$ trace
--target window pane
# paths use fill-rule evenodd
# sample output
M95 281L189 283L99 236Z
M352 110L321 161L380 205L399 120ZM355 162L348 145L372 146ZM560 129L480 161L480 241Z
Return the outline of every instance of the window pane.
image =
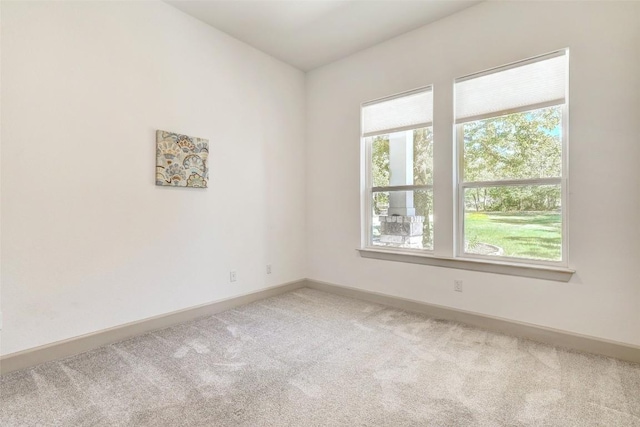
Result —
M380 192L373 193L372 210L372 225L371 236L373 245L398 248L433 249L433 200L432 189L427 190Z
M372 145L372 175L374 187L382 187L400 185L431 185L433 181L433 150L432 127L423 128L368 138Z
M464 252L468 254L477 254L554 261L561 261L562 251L561 185L545 185L542 186L465 188L464 217Z
M515 179L560 177L562 173L562 143L561 106L552 107L471 122L463 124L464 142L464 182Z

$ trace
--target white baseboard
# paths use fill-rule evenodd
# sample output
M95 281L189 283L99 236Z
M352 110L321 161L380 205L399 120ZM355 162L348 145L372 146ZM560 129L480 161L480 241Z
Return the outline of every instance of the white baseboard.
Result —
M360 289L308 279L304 282L306 287L366 301L385 305L404 310L420 313L435 318L454 321L485 329L561 347L615 358L633 362L640 363L640 347L629 344L569 332L541 326L452 308Z
M423 314L439 319L455 321L477 327L566 348L615 358L633 362L640 363L640 347L632 345L506 319L481 314L365 290L308 279L302 279L250 293L157 316L33 348L0 357L0 374L4 374L43 363L68 357L152 331L165 328L206 316L214 314L243 305L305 287Z
M214 314L256 301L274 296L304 287L305 280L298 280L238 296L225 299L156 316L56 342L9 354L0 357L0 375L34 366L43 363L68 357L152 331L169 327L205 316Z

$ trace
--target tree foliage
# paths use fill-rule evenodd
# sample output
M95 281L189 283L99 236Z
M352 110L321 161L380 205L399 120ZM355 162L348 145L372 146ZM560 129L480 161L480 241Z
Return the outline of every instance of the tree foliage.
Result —
M414 135L414 185L433 185L433 136L431 127L418 129L413 131ZM433 209L433 190L420 190L414 192L414 204L417 214L426 216L423 225L423 247L427 248L431 248L433 244L433 230L431 224L431 217Z
M464 140L464 178L465 182L534 178L560 177L562 172L561 115L561 107L551 107L542 109L471 122L463 124ZM544 186L509 187L489 187L468 189L465 194L465 202L468 208L478 211L545 211L558 209L560 205L560 186L546 185Z
M464 150L463 169L465 182L492 181L558 177L562 176L561 107L552 107L532 111L517 113L463 124ZM559 185L529 185L525 186L490 186L465 189L465 209L480 212L507 212L556 211L561 207L561 190ZM432 185L434 177L433 170L433 140L432 127L408 131L413 133L413 176L415 185ZM389 135L375 136L372 141L372 169L373 187L389 187L390 179ZM433 209L433 190L414 190L414 206L417 214L425 217L423 233L423 247L430 248L433 243L433 232L431 220ZM388 192L374 193L374 215L385 214L389 204ZM466 236L472 240L474 236Z
M389 135L383 135L381 136L375 136L372 145L372 165L373 187L379 187L388 186L390 178L389 163L390 160L389 155Z

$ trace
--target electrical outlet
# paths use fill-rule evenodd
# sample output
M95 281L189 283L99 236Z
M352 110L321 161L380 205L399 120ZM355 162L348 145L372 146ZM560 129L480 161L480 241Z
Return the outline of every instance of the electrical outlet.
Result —
M462 292L463 290L463 281L461 280L454 280L454 291L458 292Z
M231 271L230 274L230 282L236 282L237 278L237 276L236 271Z
M266 274L270 274L272 273L272 269L271 264L267 264L269 265L266 265Z

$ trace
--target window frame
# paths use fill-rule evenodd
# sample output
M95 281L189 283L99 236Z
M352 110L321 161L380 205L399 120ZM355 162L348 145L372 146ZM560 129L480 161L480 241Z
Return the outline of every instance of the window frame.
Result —
M360 249L398 253L412 253L423 256L434 254L434 248L428 249L407 248L387 246L374 245L372 228L373 194L382 192L397 191L409 191L424 190L431 191L433 199L434 184L418 185L373 186L373 172L372 168L373 156L373 137L399 132L412 131L416 129L431 127L433 133L433 120L412 125L393 128L367 133L363 132L363 111L366 106L404 97L423 92L431 92L434 97L434 88L432 84L365 102L360 105L360 129L361 151L365 153L362 157L361 171L364 176L364 188L361 188L361 207L362 217L361 242Z
M462 171L458 164L461 160L459 144L464 142L457 135L458 130L455 118L455 83L459 80L452 77L445 92L450 98L451 104L437 97L434 84L376 99L360 104L360 206L361 218L360 245L357 249L361 258L409 263L431 266L562 282L568 282L576 271L569 267L569 184L569 83L570 60L568 47L514 62L477 73L469 74L466 78L478 77L484 73L491 73L555 56L565 55L566 66L564 103L545 102L535 103L523 108L513 109L507 112L513 113L542 108L553 105L562 105L561 119L562 151L562 173L560 178L562 215L562 261L550 261L511 257L464 254L463 222L458 219L464 217L460 211L464 198L460 196L460 175ZM428 89L432 90L432 125L434 151L433 166L435 171L431 185L433 204L432 208L434 241L432 249L421 249L377 246L373 246L372 215L373 209L372 144L367 144L363 131L363 106L407 95L413 92ZM449 105L451 112L449 124L436 122L436 117L447 117L438 105ZM451 157L442 164L442 155L447 151ZM481 120L480 114L468 119ZM445 132L447 125L452 133ZM500 114L492 114L488 117L494 117ZM394 130L387 130L383 133L389 133Z
M496 261L503 263L518 264L528 266L547 266L568 267L568 214L569 210L568 201L568 184L569 104L569 49L567 48L515 62L459 78L454 80L454 101L455 99L455 83L472 78L490 74L549 59L559 56L565 56L566 66L565 96L563 100L539 103L535 103L522 107L504 110L472 117L456 122L455 111L453 116L454 154L454 192L454 257L463 260L476 260L489 262ZM480 187L499 187L532 186L536 185L560 185L561 203L561 260L557 261L518 257L498 256L467 253L464 249L465 238L464 234L465 208L465 189ZM551 178L531 178L485 181L464 182L464 139L463 128L465 123L545 108L561 105L561 176Z

